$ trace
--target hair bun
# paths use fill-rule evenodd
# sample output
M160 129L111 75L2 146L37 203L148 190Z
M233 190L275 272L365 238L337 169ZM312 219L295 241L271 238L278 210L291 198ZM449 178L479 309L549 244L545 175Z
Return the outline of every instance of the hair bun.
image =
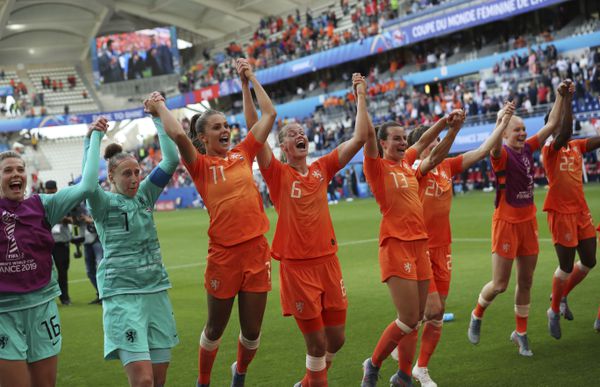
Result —
M110 143L105 149L104 154L104 158L105 160L109 160L111 158L115 155L123 152L123 149L121 145L114 143Z

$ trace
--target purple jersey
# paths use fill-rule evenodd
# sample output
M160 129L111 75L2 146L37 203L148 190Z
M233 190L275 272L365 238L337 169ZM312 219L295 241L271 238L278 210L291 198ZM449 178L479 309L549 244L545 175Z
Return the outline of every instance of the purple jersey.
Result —
M505 170L495 172L497 179L503 175L506 177L505 184L497 184L495 206L498 207L500 196L500 190L504 190L506 202L512 206L519 208L526 207L534 203L533 196L534 185L533 176L533 153L530 145L526 143L522 152L518 152L505 145L504 148L507 153L507 162Z
M52 258L51 253L54 243L50 229L45 217L45 210L39 195L34 195L22 201L13 201L6 199L0 199L0 292L19 293L27 293L40 289L49 283L52 271Z

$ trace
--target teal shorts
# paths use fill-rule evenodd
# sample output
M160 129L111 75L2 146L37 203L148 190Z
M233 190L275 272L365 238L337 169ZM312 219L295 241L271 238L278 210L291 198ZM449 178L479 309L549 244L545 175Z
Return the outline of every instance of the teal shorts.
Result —
M61 351L62 339L59 312L54 299L37 306L12 312L0 313L0 360L24 360L30 363L45 359L57 355Z
M155 349L170 349L179 343L171 302L166 291L155 293L116 295L103 299L104 355L105 360L119 359L119 350L136 353L147 353Z

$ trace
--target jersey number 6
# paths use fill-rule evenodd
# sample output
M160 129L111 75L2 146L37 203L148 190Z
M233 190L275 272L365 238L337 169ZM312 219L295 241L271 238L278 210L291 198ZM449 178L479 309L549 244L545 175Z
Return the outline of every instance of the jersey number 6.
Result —
M302 194L300 189L298 186L300 183L300 181L295 181L292 183L291 192L291 198L301 198L301 194Z

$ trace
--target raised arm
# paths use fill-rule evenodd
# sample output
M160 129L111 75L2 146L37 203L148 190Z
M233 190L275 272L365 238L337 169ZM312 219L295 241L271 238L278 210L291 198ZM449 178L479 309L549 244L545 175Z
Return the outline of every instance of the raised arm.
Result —
M87 161L83 169L82 179L78 184L64 188L59 191L55 194L45 194L39 195L46 211L46 218L51 225L58 223L70 210L87 198L91 196L98 186L99 152L101 140L107 127L107 122L105 118L101 118L93 124L95 128L91 136L87 153Z
M252 71L249 65L245 60L239 59L238 61L240 70L248 80L252 83L261 113L261 117L251 126L247 123L256 140L261 143L265 143L276 119L277 114L273 104L266 92ZM248 90L248 98L244 97L244 111L246 117L250 116L250 120L254 119L250 110L246 113L247 104L253 106L253 104L249 89ZM256 111L254 109L254 115L256 115Z
M410 148L414 148L417 152L417 155L419 155L438 137L440 133L444 130L448 123L448 117L444 116L435 123L422 135L418 141L413 144ZM460 110L455 110L450 114L457 112Z
M365 155L370 158L378 158L379 154L377 134L371 119L369 115L367 114L368 133L367 140L364 147Z
M363 146L366 143L369 136L369 118L367 109L366 94L366 80L360 73L354 73L352 78L353 88L355 90L357 105L357 113L354 133L352 138L344 142L337 147L338 151L340 168L346 165Z
M197 155L197 151L192 142L185 132L177 119L173 116L164 103L157 105L155 111L163 125L166 135L173 140L180 152L182 157L187 164L192 164L195 160ZM149 108L146 100L144 104L147 112ZM157 98L156 93L152 93L151 98Z
M422 175L425 175L432 169L445 159L453 143L465 120L465 113L461 110L454 111L448 116L447 121L449 129L445 137L441 141L441 142L434 147L429 155L419 164L419 168Z
M247 128L252 128L258 120L258 115L254 103L250 89L249 85L249 81L246 75L246 70L250 70L250 65L246 60L239 59L236 63L236 68L241 81L242 88L243 104L243 110Z
M158 167L168 175L172 175L176 169L179 162L179 158L177 152L176 145L166 133L161 119L158 115L158 111L159 109L163 110L163 116L173 124L172 121L179 123L166 106L162 96L153 94L151 98L145 102L145 109L152 115L152 119L157 131L162 157Z
M462 170L466 170L476 163L483 159L499 144L499 148L501 149L502 141L502 136L504 131L508 125L513 114L514 114L515 106L514 102L510 102L506 101L504 109L504 112L500 118L496 121L496 126L488 138L476 149L463 153ZM498 155L499 157L499 150Z
M537 134L539 143L543 145L543 144L549 136L556 132L556 130L562 123L563 107L564 109L563 101L564 95L568 90L568 85L565 83L568 81L564 81L557 87L556 99L551 110L547 123L539 130Z
M565 82L567 85L567 90L562 98L563 102L563 115L561 124L560 129L557 134L553 145L555 150L558 150L566 145L570 139L573 133L573 118L572 105L573 95L575 91L575 85L567 79Z

